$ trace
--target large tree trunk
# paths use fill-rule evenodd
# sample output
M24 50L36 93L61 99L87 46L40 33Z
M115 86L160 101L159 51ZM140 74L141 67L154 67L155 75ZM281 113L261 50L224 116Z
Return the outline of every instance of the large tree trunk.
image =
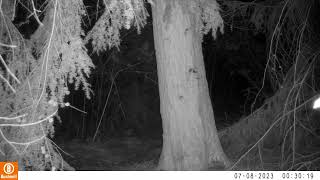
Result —
M182 3L188 3L170 0L162 0L156 2L152 9L154 34L157 63L161 109L161 114L163 125L163 148L160 159L159 165L159 169L164 170L198 170L207 169L210 164L217 161L228 165L228 161L223 151L217 134L211 102L209 97L208 86L206 78L202 52L201 35L196 29L196 22L198 17L190 13Z

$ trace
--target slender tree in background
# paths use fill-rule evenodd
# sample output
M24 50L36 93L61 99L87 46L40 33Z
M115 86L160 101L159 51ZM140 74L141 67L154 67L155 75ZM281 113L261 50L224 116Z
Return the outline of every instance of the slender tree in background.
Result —
M152 9L155 46L157 63L162 120L163 124L163 147L158 169L169 170L197 170L206 169L216 161L223 162L227 166L229 162L220 144L214 119L214 115L208 89L202 51L202 35L211 29L214 37L218 28L223 31L223 21L219 13L219 8L216 1L195 1L169 0L156 1Z

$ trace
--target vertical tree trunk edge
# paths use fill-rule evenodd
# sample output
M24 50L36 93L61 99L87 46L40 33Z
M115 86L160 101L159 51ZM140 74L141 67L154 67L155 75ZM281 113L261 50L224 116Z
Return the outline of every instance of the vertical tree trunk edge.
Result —
M184 8L179 3L171 2L168 0L156 1L152 8L154 36L158 73L161 113L163 128L163 147L159 163L158 170L206 170L217 162L221 162L226 166L230 166L230 162L222 149L215 124L213 112L205 71L202 52L201 36L195 27L197 17L190 14L186 16Z

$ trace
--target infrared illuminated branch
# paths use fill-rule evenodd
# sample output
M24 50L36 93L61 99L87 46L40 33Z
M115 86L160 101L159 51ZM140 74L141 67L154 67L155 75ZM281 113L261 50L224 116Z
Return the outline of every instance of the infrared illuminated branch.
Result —
M0 74L0 78L6 83L13 92L14 93L16 93L16 91L11 85L7 79L5 78Z
M112 81L110 87L107 97L103 110L102 114L101 114L99 122L93 138L93 141L95 141L97 135L102 121L102 119L104 115L109 99L111 93L116 80L119 74L120 73L128 69L138 65L138 64L142 64L140 63L141 62L137 63L131 66L121 69L115 73L114 77L112 77Z
M258 97L262 91L265 85L266 75L269 64L271 60L271 58L275 58L275 53L273 53L277 51L277 49L273 50L273 44L275 39L276 33L280 33L280 24L281 20L284 15L285 10L289 1L290 0L286 0L286 1L283 7L282 8L279 18L274 30L271 38L268 57L265 69L264 70L263 76L262 85L255 97L254 101L251 106L251 111L252 113L253 109Z
M0 127L23 127L35 125L39 124L46 121L50 121L50 119L59 111L57 110L50 115L42 119L39 119L41 120L35 122L22 124L18 123L2 124L0 124ZM21 117L25 117L27 115L21 115L23 116L19 116ZM16 116L15 118L17 118Z
M6 22L4 13L3 12L1 8L2 8L2 0L0 0L0 15L2 16L3 20L3 21L6 26L5 26L7 30L9 39L10 39L10 42L13 42L10 32L10 31ZM4 60L0 54L0 59L4 66L5 66L6 70L14 79L14 80L18 82L19 85L20 83L20 82L16 76L11 72ZM12 54L14 57L14 50L12 50Z
M16 8L17 0L14 0L13 11L12 15L11 20L14 21L16 12Z
M24 114L19 116L13 117L0 117L0 121L1 119L4 120L13 120L25 117L26 116L28 115L26 114Z
M242 155L238 159L228 170L233 170L240 162L243 158L249 154L252 150L253 149L258 146L258 145L269 133L273 127L277 124L285 117L293 113L294 113L294 111L303 107L308 103L312 101L314 101L317 96L314 96L312 97L299 105L300 106L295 107L295 109L288 111L287 112L283 114L279 114L275 117L277 117L275 120L265 132L256 142L256 143L250 148Z
M34 105L34 109L32 115L31 114L31 119L34 119L36 113L37 107L38 107L43 96L45 92L46 87L47 79L48 68L50 51L52 40L54 35L55 27L57 12L58 4L58 0L55 0L54 5L54 9L52 26L47 48L46 47L44 58L42 63L40 77L44 76L42 84L42 89L40 94L37 100L33 105ZM48 141L45 138L45 144L49 154L51 154ZM41 129L44 135L45 134L46 134L42 124L41 125ZM51 164L53 164L52 158L53 157L49 156ZM43 78L39 78L39 88L41 85L41 79Z
M17 46L16 45L12 45L6 44L0 42L0 46L11 48L17 48Z
M43 132L42 136L31 141L23 142L19 142L11 141L8 139L6 137L3 133L1 129L0 130L0 134L4 140L6 142L15 150L17 154L21 154L20 153L16 148L14 145L25 145L26 147L30 145L38 142L46 138L46 135L44 131ZM49 123L51 118L59 111L57 110L50 115L36 122L23 124L19 124L15 123L11 124L0 124L0 127L23 127L35 125L40 124L42 128L42 122L49 121ZM27 115L25 114L26 115L16 116L18 117L7 118L3 117L5 118L0 117L0 119L9 119L25 117ZM1 153L1 149L0 151Z
M21 83L18 79L11 71L8 67L6 63L0 54L0 59L2 63L5 67L6 71L12 76L15 81L19 84Z
M37 13L38 12L40 11L36 9L34 4L33 0L31 0L31 4L32 4L33 11L32 15L34 15L34 17L39 25L42 26L43 26L43 24L39 19Z

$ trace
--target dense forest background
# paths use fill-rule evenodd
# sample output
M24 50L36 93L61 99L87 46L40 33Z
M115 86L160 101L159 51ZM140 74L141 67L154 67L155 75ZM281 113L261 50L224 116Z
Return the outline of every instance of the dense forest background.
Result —
M255 168L260 169L319 169L319 159L320 111L312 109L312 102L318 96L319 88L319 32L320 28L318 20L320 4L317 0L224 1L220 0L221 14L224 21L224 33L218 32L215 39L210 32L203 37L202 47L210 96L214 112L216 125L223 148L234 163L232 168L247 169ZM94 50L97 48L86 37L104 13L103 1L83 1L86 14L81 20L81 26L75 28L84 29L79 38L86 41L84 45L93 64L88 65L91 72L82 85L67 83L67 93L62 97L67 104L57 110L59 115L54 120L51 141L56 144L62 157L73 167L78 170L147 170L156 167L162 146L162 124L160 112L160 103L151 9L152 3L145 3L146 11L149 15L143 28L133 27L119 30L120 44L101 52ZM32 38L39 33L39 21L46 23L48 16L44 13L48 2L34 0L32 5L29 1L15 1L15 16L11 22L20 34L19 38L29 40L38 45L44 43L42 37ZM37 16L29 16L33 6L40 10ZM0 70L6 73L6 67L0 63ZM0 54L6 54L7 48L1 48ZM10 64L8 56L3 55L6 63ZM5 28L2 18L2 37ZM33 52L34 57L43 55ZM83 69L82 71L89 74L89 70Z
M157 83L157 74L152 26L152 17L148 17L148 23L139 35L135 29L122 31L122 42L119 48L115 48L103 54L93 54L94 62L97 68L93 72L90 78L90 82L93 86L95 96L93 100L89 100L85 99L82 91L76 91L67 97L69 102L77 107L84 107L89 114L80 113L74 109L62 109L61 116L66 118L61 128L65 129L70 137L84 138L93 137L102 114L102 128L99 132L103 136L120 136L126 133L144 136L154 135L159 138L161 137L161 123L159 107L159 99ZM257 33L254 28L232 30L227 26L225 35L220 34L218 39L214 40L212 36L208 35L204 37L203 46L204 59L206 64L207 76L215 113L218 118L218 128L229 126L243 116L250 114L251 108L255 95L261 86L265 67L267 50L266 41L266 36L261 33ZM272 92L270 84L267 84L261 98L260 96L257 108L266 98L271 96ZM108 110L103 113L104 109Z

